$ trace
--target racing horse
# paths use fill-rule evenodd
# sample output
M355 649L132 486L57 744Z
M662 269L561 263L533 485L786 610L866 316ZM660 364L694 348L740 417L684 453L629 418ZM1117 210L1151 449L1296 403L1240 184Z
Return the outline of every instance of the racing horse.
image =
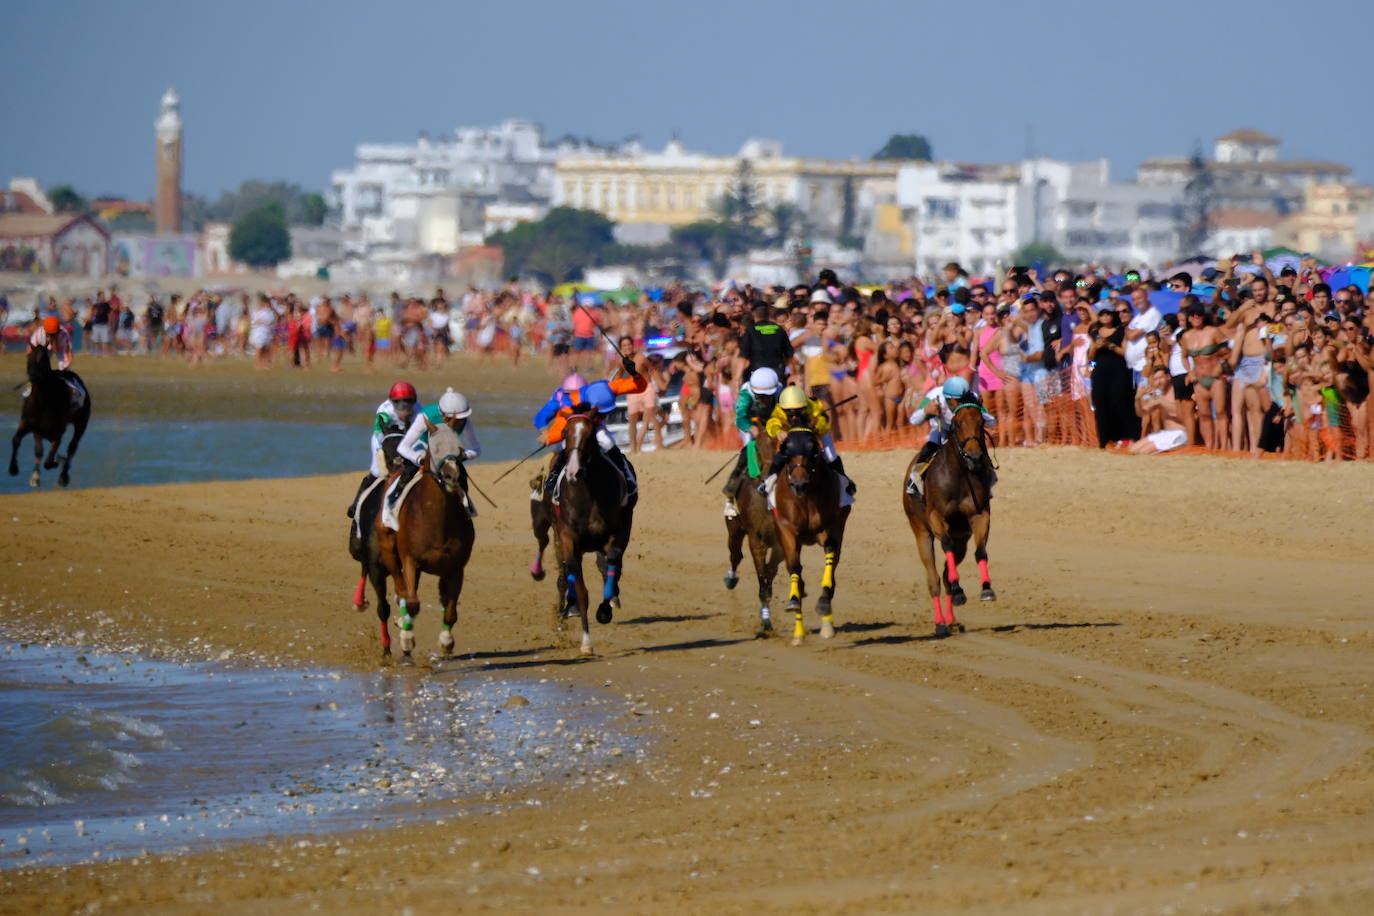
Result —
M623 487L629 486L597 443L597 424L591 417L575 413L568 421L564 431L566 459L559 484L557 505L553 507L553 525L556 550L561 567L562 617L578 616L582 625L580 655L593 655L588 622L588 594L582 571L582 558L585 553L603 554L605 563L602 599L596 611L596 622L605 625L613 620L613 606L618 604L625 552L630 539L637 494L622 502Z
M30 486L37 487L41 484L40 466L50 469L63 465L57 482L64 487L70 483L70 465L88 424L91 412L91 399L84 383L75 372L52 370L48 346L39 344L31 347L27 357L27 373L30 389L21 409L20 422L13 437L9 474L15 477L19 472L17 452L24 435L32 434L34 446L34 467L29 479ZM67 379L73 380L85 393L80 407L72 408L72 393ZM69 423L74 429L65 455L59 458L57 451ZM42 460L43 444L45 440L51 444L46 461Z
M355 610L362 611L367 607L366 586L370 580L378 602L378 614L383 623L381 630L383 647L389 647L390 641L385 624L390 612L386 597L387 571L381 561L375 524L382 505L388 477L384 476L374 481L370 487L359 494L350 525L348 542L349 552L353 559L360 563L361 571L352 602ZM398 446L405 432L400 430L394 430L381 437L382 465L389 472L396 469Z
M726 589L734 589L740 580L736 570L743 558L743 544L747 537L757 579L760 605L757 635L766 636L773 631L770 606L774 583L782 555L776 523L764 495L759 493L753 483L745 482L736 495L737 516L725 520L730 567L724 579ZM753 442L757 468L761 471L768 467L777 449L773 438L763 434L755 423Z
M420 574L436 575L444 614L438 642L445 655L451 654L454 642L451 630L456 622L465 569L474 544L475 530L468 511L464 484L466 475L461 465L464 452L458 435L444 424L429 433L428 457L411 491L397 509L397 531L385 527L379 513L375 524L380 560L393 579L400 609L401 664L410 664L414 646L413 619L421 612L418 592ZM389 611L384 602L378 608L384 657L391 655L386 629Z
M973 536L982 585L981 600L993 601L996 597L990 581L986 548L990 530L991 473L993 466L988 447L981 404L975 395L965 394L954 408L949 434L927 468L921 495L913 495L905 488L905 480L916 474L916 458L909 465L903 487L903 504L925 571L935 619L935 636L940 639L965 629L956 619L952 608L966 604L957 566L965 558L969 536ZM937 569L933 543L938 539L944 554L944 570ZM942 582L945 594L941 607Z
M820 545L826 553L821 594L816 606L822 621L819 635L824 639L833 638L834 632L831 603L835 589L835 573L840 557L845 528L852 506L842 505L839 476L829 466L824 458L818 437L808 429L789 432L785 445L788 456L780 472L775 492L777 538L790 576L789 599L786 607L796 615L791 645L801 645L805 636L802 607L805 588L802 578L801 549L804 545Z

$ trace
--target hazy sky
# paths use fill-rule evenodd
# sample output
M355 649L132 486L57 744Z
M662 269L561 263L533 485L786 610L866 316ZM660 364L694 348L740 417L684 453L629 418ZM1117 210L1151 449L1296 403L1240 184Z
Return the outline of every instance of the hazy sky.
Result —
M1156 0L1152 2L930 3L913 0L848 0L836 3L583 0L577 3L243 0L200 2L52 0L8 6L0 32L0 180L31 174L47 185L69 182L85 193L152 197L153 124L164 87L177 86L185 120L184 187L211 196L248 178L284 178L321 190L331 168L348 165L358 142L399 140L518 117L540 121L551 137L570 132L614 141L635 133L656 149L678 130L688 148L728 154L749 137L778 138L790 153L842 157L871 155L892 132L924 132L939 157L991 162L1021 157L1030 127L1037 151L1060 158L1111 157L1113 178L1129 178L1139 160L1181 154L1235 127L1255 127L1282 137L1284 156L1347 161L1364 180L1374 176L1374 125L1357 104L1371 93L1368 4Z

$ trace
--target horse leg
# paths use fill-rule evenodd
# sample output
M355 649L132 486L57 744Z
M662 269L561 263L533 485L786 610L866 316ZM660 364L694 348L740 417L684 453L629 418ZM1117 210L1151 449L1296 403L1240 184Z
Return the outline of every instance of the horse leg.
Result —
M835 570L838 564L839 554L838 547L833 536L828 536L824 544L825 556L821 595L817 603L817 609L821 616L820 636L824 639L834 638L833 616L831 604L836 585Z
M947 573L952 564L957 576L957 564L952 561L952 555L948 549L950 543L948 527L943 516L933 512L927 512L925 519L928 529L924 542L918 537L918 546L926 566L936 623L934 635L938 638L949 636L955 620L953 609L952 592ZM945 568L941 570L935 550L936 540L940 544L945 557ZM941 585L943 581L945 591L943 607L941 603Z
M800 556L800 547L794 533L784 527L779 526L779 539L790 579L789 588L789 596L786 608L794 614L794 631L791 643L795 646L801 645L805 636L802 607L802 596L804 592L804 583L801 576L802 568Z
M379 620L380 638L384 658L391 656L391 639L389 633L388 622L391 612L386 596L386 588L387 574L385 569L380 563L376 563L369 569L368 574L377 598L377 615Z
M64 487L68 485L70 480L70 467L84 433L89 420L89 404L87 404L81 415L74 420L73 429L73 434L68 446L59 479L59 485Z
M758 584L758 593L760 605L757 635L764 636L770 635L773 629L769 604L772 598L773 584L779 563L775 550L771 549L762 536L750 536L749 545Z
M12 452L8 471L11 476L17 476L19 472L19 468L17 460L17 455L18 449L23 437L28 433L28 426L21 420L12 439Z
M954 618L953 606L963 606L967 600L964 591L958 581L957 567L964 559L967 553L968 535L966 530L955 535L952 540L952 551L947 552L947 556L952 552L954 575L950 588L950 603L947 607L948 623L952 632L964 632L964 625Z
M365 589L368 580L367 573L367 566L364 564L356 586L352 601L353 606L356 611L361 611L367 608L367 602Z
M58 466L58 461L57 454L61 439L61 434L51 440L47 456L42 465L44 469L52 469Z
M594 655L590 636L588 614L588 595L582 571L582 555L574 551L567 564L569 589L581 623L581 635L580 654L585 657Z
M543 556L549 542L549 531L550 525L542 504L531 501L532 526L537 546L536 556L530 567L530 575L534 581L542 581L545 577L545 571L543 565Z
M35 488L39 486L41 482L40 468L42 459L43 443L43 439L35 432L32 436L34 448L34 457L33 470L30 477L30 486Z
M947 535L941 538L941 542L945 557L946 565L945 575L949 593L953 606L963 606L966 602L966 596L959 582L958 563L961 558L956 556L954 541Z
M613 541L604 555L604 569L603 598L596 612L596 619L599 624L608 624L613 620L612 603L618 599L620 578L623 572L624 545Z
M452 655L454 640L451 631L457 620L457 605L463 577L463 569L459 568L454 574L439 576L439 585L440 599L444 607L442 626L437 639L445 657Z
M975 556L980 570L981 584L981 601L996 601L996 595L991 585L988 563L988 557L986 547L990 530L990 513L986 511L977 515L971 520L971 524L975 546Z
M401 600L401 613L399 624L402 655L402 664L414 664L411 655L416 642L413 630L413 621L420 609L418 594L419 571L415 559L409 555L402 556L402 569L401 580L398 584L398 593L404 596Z
M730 566L724 578L724 584L727 589L734 589L740 580L737 574L737 568L743 557L743 551L742 547L746 532L739 517L726 520L727 536L727 548ZM757 569L758 565L756 560L755 564ZM751 542L751 552L753 547Z

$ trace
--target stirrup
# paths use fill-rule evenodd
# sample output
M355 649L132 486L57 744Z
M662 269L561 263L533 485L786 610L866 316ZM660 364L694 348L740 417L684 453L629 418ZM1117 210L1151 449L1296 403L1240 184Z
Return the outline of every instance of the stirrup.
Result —
M725 501L724 516L727 519L733 519L739 517L739 512L738 507L733 499L727 497Z

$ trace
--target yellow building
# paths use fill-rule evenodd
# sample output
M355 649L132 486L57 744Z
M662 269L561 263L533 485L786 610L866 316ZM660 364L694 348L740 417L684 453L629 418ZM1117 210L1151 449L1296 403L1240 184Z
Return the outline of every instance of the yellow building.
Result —
M1363 257L1364 252L1356 252L1361 215L1374 211L1374 188L1365 185L1345 184L1309 184L1304 190L1304 208L1280 220L1274 228L1273 243L1310 253L1324 260L1335 263Z
M661 153L647 153L633 146L615 152L560 155L555 162L554 204L594 210L621 224L653 224L672 227L715 216L713 204L734 188L742 160L748 160L759 206L764 209L783 202L798 207L811 228L830 235L838 230L843 210L844 184L853 180L855 205L854 228L868 226L879 188L893 184L899 161L831 160L782 156L781 145L770 141L749 140L736 156L719 156L689 152L674 138Z

